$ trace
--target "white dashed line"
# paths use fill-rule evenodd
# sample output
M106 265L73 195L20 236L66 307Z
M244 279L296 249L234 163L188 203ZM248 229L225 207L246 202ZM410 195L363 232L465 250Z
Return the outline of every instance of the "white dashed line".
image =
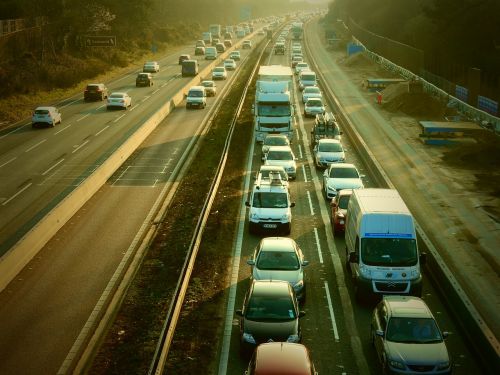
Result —
M47 139L43 139L43 140L32 146L26 150L25 149L25 153L27 153L39 146L41 144L47 141L45 140Z
M72 153L75 153L76 152L84 146L90 141L88 140L87 140L84 142L72 151Z
M339 335L337 327L331 299L328 284L325 280L324 284L325 286L325 291L327 299L330 316L332 322L332 326L334 333L335 341L338 342L340 341Z
M105 107L107 105L105 104L104 104L100 106L95 109L100 109Z
M62 128L58 131L54 133L56 135L66 130L70 127L71 127L71 124L67 124L67 126L66 126L63 128Z
M2 203L2 206L4 206L8 204L8 203L14 199L19 195L22 193L32 185L32 183L29 183L19 191L8 199Z
M155 89L157 90L153 91L152 95L153 95L161 90L159 89Z
M309 204L311 215L312 216L314 216L315 213L314 212L313 203L312 202L311 195L309 191L306 192Z
M140 104L135 104L137 105L132 106L129 111L131 112L132 111L136 108L140 106Z
M300 144L298 145L299 151L300 159L303 159L303 154L301 145Z
M16 157L14 157L9 160L0 165L0 168L10 163L16 159L18 158Z
M84 119L89 116L91 115L89 114L87 114L85 115L80 118L75 121L78 122Z
M315 238L316 242L316 246L319 258L321 264L323 264L323 260L321 248L318 232L317 228L312 229L314 230Z
M125 116L127 114L125 113L123 114L117 118L113 121L115 123Z
M150 98L150 96L146 96L140 101L143 102L144 102Z
M44 176L47 174L61 163L65 160L63 159L60 160L55 164L48 169L44 172L41 174Z
M307 182L305 183L309 182L307 178L305 167L306 166L302 165L303 174L304 178L304 182Z
M109 128L109 125L108 125L102 129L97 133L94 135L96 136L100 135L102 132Z

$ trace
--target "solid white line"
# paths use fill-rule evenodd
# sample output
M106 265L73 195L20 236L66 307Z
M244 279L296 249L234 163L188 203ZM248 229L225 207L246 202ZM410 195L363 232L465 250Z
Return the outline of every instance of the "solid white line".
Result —
M4 206L6 205L15 198L27 189L33 184L31 182L28 184L15 194L8 199L2 203L2 206Z
M299 149L300 159L303 159L303 154L301 145L299 143L298 147Z
M126 113L123 114L114 120L113 123L115 123L120 120L120 119L126 115Z
M155 89L157 90L153 91L152 95L153 95L161 90L159 89Z
M63 159L60 160L55 164L48 169L44 172L41 174L44 176L57 166L65 160Z
M41 144L47 141L45 140L47 139L44 139L42 140L36 144L32 146L26 150L25 149L25 153L26 153L32 150L37 147Z
M309 182L307 178L305 167L305 165L302 165L302 167L304 178L304 182Z
M109 128L109 125L108 125L95 134L95 136L98 136L99 135L104 131Z
M313 203L312 202L311 195L309 191L306 192L309 204L311 215L312 216L314 216L315 213L314 212Z
M319 258L321 264L323 264L323 260L321 248L318 232L317 228L316 227L313 229L314 231L316 243L316 246Z
M86 140L86 141L73 150L72 153L75 153L76 152L84 146L90 141L88 140Z
M137 105L132 106L129 111L131 112L132 111L139 106L141 105L139 104L135 104Z
M340 340L333 309L333 307L330 295L328 284L326 281L324 281L326 297L327 297L328 306L332 323L332 327L334 332L335 341L338 342Z
M0 165L0 168L10 163L16 159L18 158L16 157L14 157L4 163Z
M71 127L71 123L69 123L63 128L62 128L58 131L53 134L56 135L66 130L70 127Z
M78 122L91 115L89 114L87 114L82 117L76 120L76 122Z
M140 101L143 102L144 102L150 98L150 96L146 96Z
M115 181L112 185L113 186L119 181L130 168L130 166L127 166L120 175Z

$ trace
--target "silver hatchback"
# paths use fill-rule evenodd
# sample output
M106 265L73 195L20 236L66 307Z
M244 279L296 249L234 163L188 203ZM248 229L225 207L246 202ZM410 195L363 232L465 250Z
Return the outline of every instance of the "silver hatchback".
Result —
M32 118L32 127L36 127L38 125L44 125L48 126L53 127L57 124L60 124L62 120L61 114L57 108L50 106L45 107L37 107L33 113Z

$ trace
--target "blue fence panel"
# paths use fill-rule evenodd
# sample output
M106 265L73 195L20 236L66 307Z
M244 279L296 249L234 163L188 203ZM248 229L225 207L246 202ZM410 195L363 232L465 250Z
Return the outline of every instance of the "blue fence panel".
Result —
M364 50L364 47L361 45L350 43L347 46L347 52L348 56L349 56L356 53L361 52Z
M497 115L498 113L498 102L492 100L488 98L482 96L478 96L478 102L477 107L482 110L488 113L493 115Z
M465 102L468 102L468 89L464 87L457 85L456 84L455 93L455 97Z

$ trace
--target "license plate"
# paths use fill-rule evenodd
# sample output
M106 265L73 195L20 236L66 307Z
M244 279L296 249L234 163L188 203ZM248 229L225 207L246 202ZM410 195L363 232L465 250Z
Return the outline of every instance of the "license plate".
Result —
M277 228L277 224L263 224L263 227L266 228L274 229Z

